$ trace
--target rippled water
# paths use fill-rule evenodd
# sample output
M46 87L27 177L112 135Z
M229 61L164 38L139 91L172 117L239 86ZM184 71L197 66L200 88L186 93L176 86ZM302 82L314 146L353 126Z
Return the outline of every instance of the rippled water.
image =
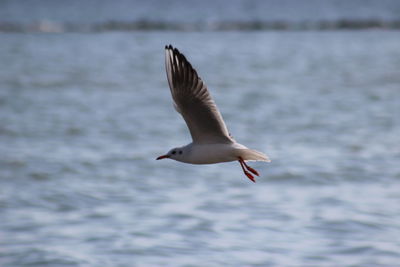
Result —
M0 34L0 266L396 266L400 261L400 116L400 34L395 31L362 31L358 32L159 33L55 34ZM251 163L261 174L255 185L243 175L238 163L195 166L167 160L155 161L156 157L172 147L188 143L190 138L184 122L173 109L164 69L164 46L170 42L184 52L208 85L232 133L239 142L267 153L272 159L271 163Z

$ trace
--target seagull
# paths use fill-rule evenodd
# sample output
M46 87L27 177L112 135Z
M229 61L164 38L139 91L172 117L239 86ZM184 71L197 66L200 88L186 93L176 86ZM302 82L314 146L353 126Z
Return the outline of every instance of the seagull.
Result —
M155 158L158 160L169 158L180 162L194 164L212 164L224 162L238 161L244 173L251 181L255 182L254 175L259 176L258 172L246 164L246 161L259 161L270 162L268 156L261 152L249 148L236 142L230 134L220 113L205 84L192 66L182 53L171 45L165 46L165 59L167 78L172 96L174 106L177 112L181 114L186 123L192 138L192 143L184 146L173 148L166 154Z

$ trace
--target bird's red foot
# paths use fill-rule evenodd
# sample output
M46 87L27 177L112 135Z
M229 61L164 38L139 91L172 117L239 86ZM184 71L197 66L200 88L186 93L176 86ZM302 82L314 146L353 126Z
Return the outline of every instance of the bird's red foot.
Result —
M253 175L245 169L245 167L249 170L254 174L256 174L258 177L258 172L251 168L249 168L241 157L239 157L239 160L238 160L241 166L244 173L249 179L255 183L256 182Z
M239 156L239 161L243 164L246 169L251 172L257 176L259 176L259 175L258 171L247 165L245 161L240 157Z
M244 172L247 177L252 181L255 183L256 182L253 175L246 171Z
M259 176L259 173L254 169L247 165L245 165L247 169L248 170L257 176Z

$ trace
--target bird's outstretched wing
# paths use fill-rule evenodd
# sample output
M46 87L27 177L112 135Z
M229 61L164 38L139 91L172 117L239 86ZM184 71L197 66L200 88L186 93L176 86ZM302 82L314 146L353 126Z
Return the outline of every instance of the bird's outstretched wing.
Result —
M184 55L179 52L180 51L170 45L165 47L166 69L168 81L176 110L182 115L189 129L194 143L232 143L233 141L230 137L229 133L221 115L206 86L198 75L196 71L186 59Z

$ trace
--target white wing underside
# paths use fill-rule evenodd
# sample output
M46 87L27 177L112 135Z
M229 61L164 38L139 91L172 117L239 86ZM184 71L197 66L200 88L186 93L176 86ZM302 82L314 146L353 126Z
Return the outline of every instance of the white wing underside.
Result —
M165 48L166 58L166 69L168 82L170 87L175 109L182 115L188 127L194 143L212 144L213 143L230 143L234 142L230 135L219 111L206 86L191 65L181 53L170 45Z

